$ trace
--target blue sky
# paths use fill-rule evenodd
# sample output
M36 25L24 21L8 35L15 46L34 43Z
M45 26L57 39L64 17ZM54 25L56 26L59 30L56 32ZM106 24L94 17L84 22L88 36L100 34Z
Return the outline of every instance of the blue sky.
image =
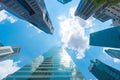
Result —
M0 40L4 45L19 46L21 47L21 51L19 55L20 56L15 57L15 58L0 62L0 76L1 78L6 76L9 73L11 73L15 71L26 64L30 62L34 59L41 54L45 52L54 46L61 46L66 49L66 50L70 55L80 70L86 78L86 80L95 80L95 77L89 72L88 68L90 64L90 59L96 59L96 58L104 62L105 63L110 65L118 69L119 69L120 63L120 61L115 59L113 59L103 52L104 48L98 47L89 46L89 35L91 32L95 32L101 30L112 27L113 26L109 26L112 24L111 20L104 23L101 22L91 17L87 21L80 19L82 18L76 17L74 16L74 12L80 0L74 0L71 2L65 5L64 5L60 3L56 1L58 0L45 0L46 6L48 10L51 20L55 30L53 35L50 35L43 32L37 29L32 25L25 21L21 20L16 17L5 11L1 11L0 14Z

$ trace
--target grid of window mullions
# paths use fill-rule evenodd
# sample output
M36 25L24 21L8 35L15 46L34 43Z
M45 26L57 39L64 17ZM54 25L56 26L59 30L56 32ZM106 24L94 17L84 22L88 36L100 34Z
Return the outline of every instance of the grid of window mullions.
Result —
M38 10L38 7L39 9L38 4L35 4L37 3L33 0L27 1L27 2L35 11L35 6Z
M119 11L118 10L114 8L109 8L112 10L110 11L114 13L112 14L119 15Z
M30 15L31 15L35 14L34 10L33 10L29 4L28 4L26 0L17 0L17 3L18 1L20 5L25 8L25 9L29 14Z
M99 12L95 14L94 17L97 18L102 18L100 17L104 15L102 14Z
M41 75L36 76L38 75L27 76L23 75L25 76L21 76L17 75L19 76L9 76L9 78L28 78L26 79L31 78L80 78L84 76L78 75L73 76L71 75L45 75L39 76Z
M85 6L82 12L82 14L85 14L86 12L87 10L88 12L89 8L90 8L95 5L91 4L93 3L93 0L90 0L90 4L88 1L86 4L86 8Z
M116 5L116 7L112 7L112 9L117 10L115 11L120 12L120 7L119 9Z
M52 67L39 67L36 69L52 69L50 68L54 69L57 69L59 67L54 67L50 66ZM27 68L31 68L29 67L26 67L23 69Z
M98 16L99 18L99 20L105 21L109 19L108 17L107 19L107 16L103 14L102 14Z
M87 17L89 15L90 17L91 14L89 13L93 12L93 11L96 7L95 6L91 6L89 10L85 13ZM94 5L94 4L93 3L93 5Z
M11 1L12 2L7 3L6 5L13 10L16 10L14 11L21 15L22 15L24 14L20 14L24 12L23 9L18 6L19 5L15 3ZM12 5L12 6L11 7L11 5Z
M110 19L110 17L103 13L99 13L101 12L97 13L96 13L94 17L98 19L103 22L104 22Z
M65 66L63 65L57 64L51 65L53 64L45 64L43 65L38 66L41 67L54 67ZM24 68L31 68L31 66L24 66ZM67 64L66 63L66 65L67 65ZM72 66L71 65L71 67L72 67Z
M72 76L71 72L72 74L72 70L70 73L70 71L68 72L64 72L66 71L62 72L56 71L58 72L50 71L52 72L48 71L47 73L47 69L46 71L36 71L35 70L34 75L31 76L37 75L41 75L39 76L46 75L52 75L50 76L57 75L55 76L60 75L71 75ZM25 71L21 72L17 72L17 74L21 74L19 76L30 76L28 75L33 73L32 72L28 72ZM78 73L74 75L80 74L80 72L76 72ZM11 75L13 76L17 76L18 75Z
M44 71L46 70L42 71L44 70L38 70L34 72L47 72L59 73L63 73L61 72L65 73L63 72L68 73L74 72L78 73L82 73L78 71L68 70L70 71L66 71L62 70L64 71L60 70L62 71L58 70L51 70L53 71L49 70ZM34 73L30 71L24 71L26 70L22 71L23 70L17 72L23 73L21 72L25 72Z
M34 7L34 9L37 8L38 10L39 7L37 3L35 2L31 2L33 3L30 3L33 9Z
M66 59L63 61L60 62L72 61L71 60L67 59ZM52 63L50 61L46 61L43 63ZM60 60L55 59L54 61L60 61Z
M8 48L6 49L0 49L0 54L3 53L10 52L12 51Z
M11 2L4 4L10 8L16 5L15 3L11 1Z
M7 5L9 8L13 8L11 9L17 11L17 14L21 9L18 10L19 6L13 2L12 1L8 3L6 3L6 7Z
M84 9L85 5L86 7L87 1L83 0L81 0L82 2L78 3L82 5L78 6L80 8L76 11L80 11L78 12L80 16L81 14L81 13ZM85 2L83 2L83 1L84 1Z

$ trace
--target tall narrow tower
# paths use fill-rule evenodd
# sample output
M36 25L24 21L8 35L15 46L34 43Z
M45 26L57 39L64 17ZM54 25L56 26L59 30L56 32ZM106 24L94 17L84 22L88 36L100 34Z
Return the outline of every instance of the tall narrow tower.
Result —
M67 53L68 52L66 52L62 49L58 48L54 48L52 49L47 52L42 55L44 56L40 56L37 58L31 63L27 65L26 65L22 68L16 72L14 74L10 75L5 79L3 80L12 80L10 79L19 80L85 80L84 76L82 74L77 68L75 64L73 62Z
M117 70L107 65L96 59L95 63L94 61L91 61L91 64L89 68L90 72L99 80L120 80L120 71Z
M104 5L106 4L101 4L98 6L97 7L94 3L95 0L80 0L80 2L75 12L75 16L78 16L83 19L86 20L95 13L97 13L95 12L101 8L102 8L102 9L106 7Z
M0 4L2 8L6 10L19 18L25 20L29 22L38 28L47 33L52 34L54 30L52 24L47 10L45 5L44 0L0 0Z

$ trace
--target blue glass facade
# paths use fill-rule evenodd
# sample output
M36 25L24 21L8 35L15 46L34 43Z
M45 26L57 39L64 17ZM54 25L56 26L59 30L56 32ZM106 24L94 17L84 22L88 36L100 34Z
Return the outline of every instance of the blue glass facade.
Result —
M85 20L87 19L95 13L99 8L100 7L96 7L93 1L95 0L80 0L80 2L75 12L75 16L79 16L81 18Z
M17 1L21 6L22 7L28 12L31 16L35 14L34 10L33 10L25 0L17 0Z
M47 52L42 55L44 56L40 56L37 58L31 63L27 65L26 65L22 68L16 72L14 74L10 75L5 79L3 80L14 80L12 79L17 80L85 80L84 76L82 74L77 68L76 66L71 59L67 53L68 52L66 52L60 48L54 48L52 49Z
M1 7L14 15L21 19L25 20L29 22L35 26L39 29L40 29L45 32L51 34L53 34L54 29L51 22L49 15L47 11L46 6L44 2L44 0L0 0Z
M98 6L96 6L94 2L96 0L80 0L80 2L75 12L75 16L79 16L81 18L85 20L89 18L89 17L93 15L93 17L103 22L107 21L108 20L112 18L108 15L107 15L104 13L105 9L108 5L109 4L102 4Z
M92 46L96 46L109 47L116 48L120 48L120 27L114 27L112 28L111 28L100 31L90 34L90 45Z
M117 70L107 65L96 59L95 63L94 61L91 61L91 64L89 68L90 72L99 80L120 80L120 71Z

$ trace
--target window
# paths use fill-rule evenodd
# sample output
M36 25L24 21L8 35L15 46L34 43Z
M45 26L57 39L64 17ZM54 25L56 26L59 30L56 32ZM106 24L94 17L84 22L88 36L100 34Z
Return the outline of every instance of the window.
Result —
M48 23L49 19L48 14L46 12L45 19Z
M35 13L34 11L25 0L18 0L18 1L20 4L21 5L25 8L30 15L36 14Z

